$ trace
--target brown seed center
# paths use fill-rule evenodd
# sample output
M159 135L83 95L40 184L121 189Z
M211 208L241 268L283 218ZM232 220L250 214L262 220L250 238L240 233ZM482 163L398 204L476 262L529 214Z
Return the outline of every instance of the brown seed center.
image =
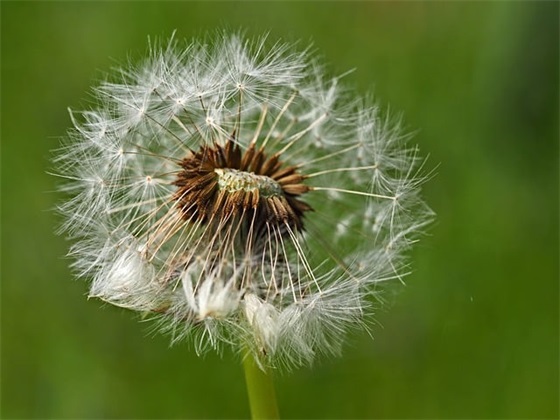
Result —
M232 216L243 218L248 230L257 233L271 224L278 226L283 225L298 229L303 228L303 214L312 208L298 198L310 189L303 183L305 176L299 173L296 167L284 165L277 154L268 157L263 148L257 149L252 145L243 152L232 140L223 145L216 143L211 146L202 146L197 152L192 152L180 162L181 169L174 183L178 188L174 196L185 220L200 223L228 221Z

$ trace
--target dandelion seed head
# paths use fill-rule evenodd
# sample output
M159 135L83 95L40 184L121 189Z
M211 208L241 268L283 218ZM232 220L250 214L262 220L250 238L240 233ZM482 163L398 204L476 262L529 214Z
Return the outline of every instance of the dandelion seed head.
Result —
M62 177L61 188L68 198L58 207L64 218L61 229L74 240L70 251L77 276L90 279L90 296L157 318L158 328L172 335L172 341L190 340L198 352L230 346L238 352L251 351L261 366L292 367L311 364L317 356L339 354L348 331L365 325L377 284L406 275L406 252L433 216L419 194L424 177L418 151L407 146L398 123L380 114L378 107L343 87L342 77L326 78L322 63L287 43L270 43L267 38L249 39L240 34L223 35L182 45L176 40L151 46L144 62L126 66L94 90L98 103L97 109L71 113L73 126L55 158L57 173Z

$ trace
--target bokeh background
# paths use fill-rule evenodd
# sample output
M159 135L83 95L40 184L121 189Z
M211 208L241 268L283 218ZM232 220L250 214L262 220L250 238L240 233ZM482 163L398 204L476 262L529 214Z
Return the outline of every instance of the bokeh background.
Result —
M58 199L54 177L47 175L50 154L70 124L67 107L80 108L88 102L88 88L116 63L145 50L148 35L168 37L176 28L178 38L196 36L218 28L245 28L250 35L269 31L272 37L313 43L337 73L356 68L345 80L363 93L373 90L380 103L404 114L406 125L439 174L425 186L425 196L439 217L412 256L414 269L405 286L396 286L386 309L377 312L372 339L364 333L350 336L343 358L322 361L312 368L277 377L278 397L283 418L559 418L559 393L558 100L559 85L558 2L490 2L1 2L2 152L1 418L241 418L249 416L242 369L233 355L198 357L185 344L169 348L169 338L150 334L151 329L128 312L86 299L86 283L72 280L64 255L69 244L52 233L58 220L51 210Z

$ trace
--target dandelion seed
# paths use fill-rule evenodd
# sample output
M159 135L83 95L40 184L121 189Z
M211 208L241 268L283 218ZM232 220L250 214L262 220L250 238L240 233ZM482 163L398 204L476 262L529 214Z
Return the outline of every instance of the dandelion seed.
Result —
M342 89L340 77L329 79L307 51L297 52L288 44L267 45L266 39L248 40L239 35L222 35L208 42L193 42L183 47L173 39L165 47L153 46L147 59L136 66L121 69L114 78L95 88L99 108L72 115L74 127L56 158L58 173L65 179L61 188L70 196L59 208L66 218L62 230L75 240L70 252L78 276L91 279L90 295L157 318L162 331L171 333L174 341L190 339L198 352L230 346L239 352L248 350L262 367L294 367L311 364L319 354L339 354L347 330L363 326L377 283L404 276L405 253L433 215L419 196L421 164L415 149L408 148L397 127L379 114L378 108Z

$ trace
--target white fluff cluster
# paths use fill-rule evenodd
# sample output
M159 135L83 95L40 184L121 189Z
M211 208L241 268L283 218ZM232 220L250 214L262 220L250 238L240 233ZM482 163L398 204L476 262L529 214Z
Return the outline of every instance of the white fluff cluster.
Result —
M62 230L74 240L70 253L77 276L91 279L90 296L158 318L161 329L172 334L173 340L190 339L198 352L230 345L238 352L251 351L262 366L289 367L311 364L318 354L338 354L348 329L362 325L377 284L406 274L403 255L433 214L419 197L421 163L415 149L407 148L397 127L379 115L377 107L340 86L340 77L328 78L319 62L309 59L309 51L296 52L291 45L222 34L216 37L181 45L176 41L150 47L147 60L120 69L112 79L95 88L98 108L71 114L74 126L55 159L57 173L65 179L60 188L69 196L59 207L64 216ZM244 169L208 169L179 193L178 183L187 158L198 152L201 169L212 146L221 153L228 142L252 164ZM281 162L276 178L251 174L262 163L251 161L251 150L262 150L260 157ZM293 207L285 204L287 197L305 203L296 218ZM295 175L282 178L281 168L292 168ZM218 203L217 196L231 198L227 205ZM241 203L237 196L253 200L253 204ZM196 196L198 201L190 206L188 198ZM258 211L266 205L268 217Z

